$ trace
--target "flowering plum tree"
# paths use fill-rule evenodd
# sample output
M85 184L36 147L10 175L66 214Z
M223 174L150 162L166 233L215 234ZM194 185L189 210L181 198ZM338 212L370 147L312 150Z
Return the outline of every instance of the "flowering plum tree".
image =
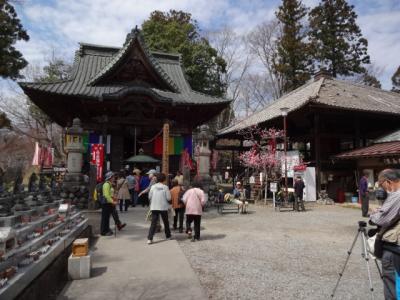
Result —
M275 128L263 129L257 126L253 126L239 131L238 133L243 136L245 140L252 144L251 149L242 153L239 157L241 164L244 166L264 173L267 178L273 176L280 167L280 160L277 158L276 153L277 138L282 138L285 133L281 130L276 130Z

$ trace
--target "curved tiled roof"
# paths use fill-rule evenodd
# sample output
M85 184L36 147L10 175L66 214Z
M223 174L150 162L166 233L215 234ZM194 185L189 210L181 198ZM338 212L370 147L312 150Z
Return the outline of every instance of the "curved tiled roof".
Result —
M339 159L349 159L371 157L377 157L396 156L400 155L400 141L395 141L393 142L388 142L376 144L370 146L357 149L345 152L335 156L334 158Z
M164 81L174 92L179 92L179 89L175 83L171 79L168 75L161 67L158 62L149 51L146 46L142 39L142 38L137 29L134 29L128 36L126 41L123 47L113 57L108 63L108 64L101 69L88 83L88 85L94 85L106 75L118 66L118 65L123 59L126 54L134 47L134 43L137 41L145 54L149 62L153 69Z
M285 107L289 109L289 114L299 109L309 103L321 104L326 106L349 110L385 113L389 114L400 115L400 94L368 86L356 84L346 81L323 77L311 81L276 100L259 111L251 115L242 121L220 130L218 135L222 136L229 133L233 133L245 128L262 123L275 118L281 116L280 108Z
M19 85L26 91L33 90L52 94L85 98L96 98L100 99L108 97L112 98L118 95L122 95L130 93L141 93L145 91L161 101L168 101L177 104L197 105L216 104L228 104L231 100L206 95L192 90L185 77L181 64L180 55L167 53L149 51L137 30L127 35L127 40L122 48L81 43L79 49L76 53L70 79L64 81L49 83L20 82ZM158 88L114 83L110 84L101 83L100 79L113 69L135 43L136 40L142 48L150 64L154 70L166 84L170 88L163 90Z
M230 126L220 130L219 135L222 135L233 132L236 132L240 130L275 118L281 116L281 108L288 108L290 113L300 108L317 96L322 83L322 79L319 80L310 82L295 90L283 96L277 100L269 104L258 112L256 112L245 119L241 121Z

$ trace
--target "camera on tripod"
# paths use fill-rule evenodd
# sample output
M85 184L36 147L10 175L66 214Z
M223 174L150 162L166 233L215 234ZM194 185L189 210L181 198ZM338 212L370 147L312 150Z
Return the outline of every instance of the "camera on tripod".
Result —
M334 298L335 294L347 265L357 240L360 239L361 243L361 256L365 262L367 267L367 272L370 291L373 299L373 294L374 289L372 285L372 282L370 268L370 249L367 242L367 236L371 237L375 235L380 228L369 228L367 231L367 222L363 221L358 221L358 231L354 239L348 252L347 253L347 257L334 288L331 295L331 298ZM377 259L373 259L379 273L381 279L383 278L382 273L376 260ZM377 225L369 221L369 225L376 226Z

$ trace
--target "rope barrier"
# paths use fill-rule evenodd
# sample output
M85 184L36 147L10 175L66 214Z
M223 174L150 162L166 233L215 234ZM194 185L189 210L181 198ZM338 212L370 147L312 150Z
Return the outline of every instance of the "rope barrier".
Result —
M154 137L150 139L145 141L141 141L137 140L138 143L143 144L147 144L153 142L161 133L162 135L163 129L161 129Z

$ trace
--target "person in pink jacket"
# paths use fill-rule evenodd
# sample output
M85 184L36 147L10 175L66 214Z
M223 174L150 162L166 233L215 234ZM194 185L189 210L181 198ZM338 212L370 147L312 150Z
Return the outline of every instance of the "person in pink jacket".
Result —
M192 234L191 223L194 222L194 233L195 231L194 237L192 237L192 243L196 240L200 240L200 228L202 211L205 204L205 198L204 193L199 182L194 182L193 186L188 190L184 193L182 201L185 203L186 223L186 232L191 238Z

